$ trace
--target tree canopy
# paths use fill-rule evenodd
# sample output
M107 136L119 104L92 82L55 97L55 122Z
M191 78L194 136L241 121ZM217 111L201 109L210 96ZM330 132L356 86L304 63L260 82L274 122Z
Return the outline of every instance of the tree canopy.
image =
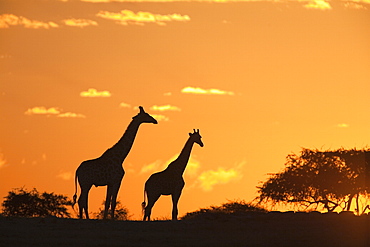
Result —
M333 151L321 151L317 150L303 149L299 155L294 154L289 154L286 159L285 169L281 172L273 174L262 185L257 187L259 195L257 198L260 203L270 203L274 204L278 203L293 204L307 208L322 209L329 211L340 210L350 210L354 198L356 198L356 206L355 210L360 214L360 197L367 199L370 186L370 182L366 178L370 169L369 164L370 150L359 150L354 149L348 150L340 149ZM362 212L369 208L367 201L362 208Z
M30 217L44 217L49 216L64 217L69 218L70 214L68 211L66 206L68 206L72 203L70 199L63 195L58 195L53 193L42 192L44 193L39 193L35 188L30 191L22 188L18 188L9 192L2 204L3 210L2 214L5 216Z

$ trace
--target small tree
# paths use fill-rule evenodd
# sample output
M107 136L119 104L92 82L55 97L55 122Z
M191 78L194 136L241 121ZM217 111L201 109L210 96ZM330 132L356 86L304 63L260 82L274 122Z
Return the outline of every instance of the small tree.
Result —
M117 200L116 205L114 216L114 220L123 220L123 221L132 219L130 214L129 216L129 212L127 208L121 204L121 202ZM99 208L99 210L96 214L95 212L95 218L98 219L103 219L104 217L104 206L103 208ZM103 206L105 205L105 201L104 200L102 204ZM108 213L110 216L110 209Z
M260 202L276 204L278 203L290 204L307 207L314 207L317 211L321 208L328 211L341 210L348 210L354 195L358 198L361 193L366 196L366 192L367 188L362 181L365 169L353 169L356 167L367 167L366 158L361 159L355 164L349 161L348 155L365 155L366 151L349 150L340 150L328 152L323 152L316 150L303 149L300 155L292 154L287 156L286 166L283 172L272 174L268 180L258 187L259 196L257 198Z
M22 188L18 188L9 192L2 204L4 216L31 217L43 217L50 216L63 217L69 218L70 214L68 211L66 206L72 205L72 201L65 196L52 193L45 192L41 194L35 189L28 191Z

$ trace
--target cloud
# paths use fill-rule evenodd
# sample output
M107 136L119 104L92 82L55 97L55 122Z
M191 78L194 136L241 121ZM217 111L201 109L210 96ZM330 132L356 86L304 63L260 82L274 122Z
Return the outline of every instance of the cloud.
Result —
M96 26L99 24L96 21L84 19L77 19L71 18L73 19L68 19L62 20L63 23L68 26L79 27L81 28L89 26Z
M150 108L150 109L154 111L181 111L181 109L180 108L175 106L167 105L159 106L155 105Z
M124 108L131 108L131 105L123 102L121 102L119 106L119 107Z
M341 128L347 128L350 126L348 124L344 123L339 123L341 124L337 124L336 127Z
M159 171L160 168L163 163L161 160L158 160L154 161L154 162L144 166L141 168L140 173L156 172Z
M73 174L70 172L62 172L55 177L60 178L64 180L71 180L73 178Z
M217 170L211 170L203 172L198 178L200 182L200 187L205 191L211 191L215 185L220 184L225 184L231 181L235 180L239 180L242 176L242 174L236 169L232 168L228 170L226 170L222 168L218 168Z
M355 9L362 10L360 9L367 10L367 7L361 4L362 3L366 3L366 1L367 1L367 4L370 4L370 0L367 0L364 1L359 0L359 1L350 2L346 2L344 3L344 7L350 9Z
M193 177L197 176L198 172L198 171L201 165L199 161L194 157L192 156L191 155L187 165L185 172L187 172L184 174L191 176L189 177Z
M75 113L69 112L64 112L66 113L62 113L58 115L58 117L65 118L86 118L86 116L82 114Z
M155 23L159 25L166 25L166 22L177 21L190 21L190 17L186 15L174 14L163 15L140 11L136 13L130 10L122 10L121 12L117 12L101 11L96 16L106 19L116 21L116 23L123 25L135 24L136 25L143 25L146 23Z
M0 155L0 169L7 166L7 162L6 164L7 161L5 159L3 154L1 152Z
M210 94L219 95L234 95L234 92L229 91L225 91L217 89L204 89L197 87L186 87L181 90L182 93L195 94L199 94L212 95Z
M91 89L88 89L88 91L84 91L80 93L80 96L83 97L111 97L111 93L108 91L97 91L97 90L93 88L89 88Z
M55 116L63 118L84 118L86 117L82 114L75 113L69 112L61 112L63 111L56 107L53 107L47 108L42 106L40 107L36 107L30 108L23 114L31 116L32 115L38 115Z
M169 117L159 114L152 114L150 115L158 121L169 121ZM139 110L139 107L135 106L136 107L132 107L130 104L122 102L121 102L119 106L119 107L124 108L132 108L134 110ZM160 111L157 106L154 106L149 109L154 110ZM165 111L162 109L166 109L165 108L161 108L161 107L159 108L163 110L161 111ZM174 110L173 108L172 110Z
M43 107L34 107L29 109L24 113L27 115L58 115L60 114L60 110L58 108L54 107L49 108Z
M141 173L147 173L151 172L152 173L157 172L163 170L173 161L177 158L179 154L174 154L171 158L164 162L161 160L157 160L147 165L143 166L140 172ZM185 174L190 176L193 177L197 175L197 172L200 166L200 162L192 156L190 156L185 172Z
M22 16L18 16L11 14L2 14L4 15L0 15L0 28L8 28L11 26L22 26L26 28L37 29L42 29L57 28L60 26L59 25L53 22L45 22L34 20L30 20Z
M311 9L328 10L332 9L331 5L326 1L324 0L312 0L314 1L309 1L308 3L303 6L306 8Z
M150 115L158 121L169 121L169 118L167 116L155 114L152 114Z

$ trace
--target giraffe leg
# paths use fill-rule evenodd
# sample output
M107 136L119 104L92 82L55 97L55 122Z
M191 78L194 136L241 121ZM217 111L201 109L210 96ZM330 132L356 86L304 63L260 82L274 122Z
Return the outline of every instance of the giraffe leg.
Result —
M153 195L147 192L148 204L145 208L145 212L144 216L143 221L147 220L150 221L150 219L152 208L157 200L159 199L160 195L161 194L157 194Z
M88 210L88 194L91 187L92 186L87 186L85 187L81 187L81 192L80 196L78 200L79 210L79 218L82 219L83 217L83 212L85 212L86 219L89 219Z
M106 198L105 203L104 215L103 219L107 219L108 213L109 213L109 209L111 205L112 193L112 186L108 185L107 188Z
M111 200L111 219L114 219L114 214L116 206L116 201L118 193L120 186L117 186L117 188L114 188L112 193Z
M172 212L172 220L175 221L177 220L178 212L178 202L181 195L181 190L180 192L172 194L173 209Z

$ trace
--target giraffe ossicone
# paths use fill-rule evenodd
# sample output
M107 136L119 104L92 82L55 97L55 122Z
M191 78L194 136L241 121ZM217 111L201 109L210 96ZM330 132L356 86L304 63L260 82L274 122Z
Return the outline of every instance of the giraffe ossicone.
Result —
M151 212L152 208L161 195L171 195L172 197L173 208L172 213L172 220L177 220L178 210L178 202L185 184L183 177L184 172L187 164L189 160L192 149L194 143L196 143L202 147L204 146L199 131L194 129L194 133L189 133L189 137L185 144L185 145L178 157L178 158L171 162L166 169L160 172L152 174L146 182L144 189L144 201L142 204L144 215L143 221L147 220L150 221ZM146 206L145 197L146 196L148 200L148 204Z
M75 193L73 197L73 207L76 202L77 196L77 179L81 189L80 196L78 200L79 212L79 218L83 218L83 211L87 219L89 219L88 208L88 194L92 186L107 186L107 193L105 203L104 219L106 219L110 208L111 218L114 219L114 211L115 211L117 195L123 178L125 173L122 164L130 151L139 128L142 123L151 123L156 124L158 123L153 117L146 113L143 107L139 106L140 113L133 117L125 132L118 142L110 148L105 151L99 158L83 161L77 169L75 175Z

